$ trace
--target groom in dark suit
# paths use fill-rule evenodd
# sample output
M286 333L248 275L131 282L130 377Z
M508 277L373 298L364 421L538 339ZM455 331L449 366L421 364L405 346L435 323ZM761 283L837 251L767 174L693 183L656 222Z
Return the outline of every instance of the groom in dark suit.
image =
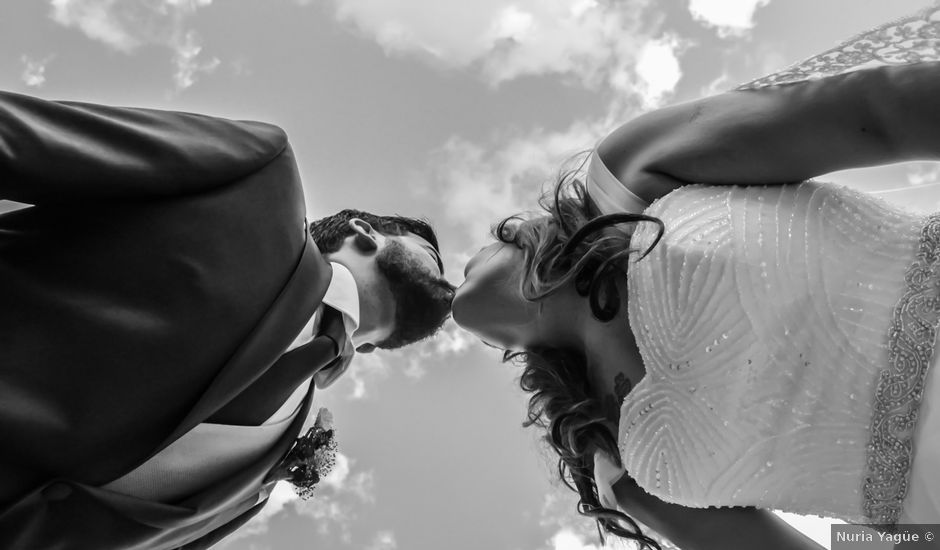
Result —
M237 528L262 508L273 483L270 475L309 420L313 387L327 387L347 366L353 351L401 347L435 333L449 313L453 287L444 280L434 231L421 221L348 210L306 226L302 188L293 154L282 131L275 126L181 113L42 100L0 92L0 198L32 205L0 216L0 549L206 548Z

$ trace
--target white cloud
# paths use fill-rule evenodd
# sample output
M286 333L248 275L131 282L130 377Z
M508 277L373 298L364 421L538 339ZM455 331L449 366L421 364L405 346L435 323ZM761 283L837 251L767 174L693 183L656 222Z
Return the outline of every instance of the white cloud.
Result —
M670 97L682 74L678 58L685 45L675 36L661 34L662 17L651 13L652 0L487 0L457 3L431 0L402 0L392 3L381 0L333 0L336 18L382 46L389 55L412 55L443 68L473 70L493 86L523 76L560 75L575 85L600 92L599 102L608 102L605 115L593 120L580 120L561 130L532 129L498 134L477 142L453 135L432 156L424 188L416 185L415 192L441 197L442 218L460 227L474 243L487 242L490 226L502 218L533 207L544 183L550 183L562 161L577 152L593 147L598 139L641 109L660 105ZM419 376L423 370L415 366L407 371ZM451 342L462 347L463 341Z
M277 483L268 498L268 503L256 517L260 517L262 522L282 511L288 503L293 502L299 499L297 495L290 484L281 482L283 483Z
M430 343L433 347L434 352L438 355L453 354L460 354L467 350L475 340L466 332L461 329L453 322L448 322Z
M576 153L591 147L604 132L606 121L577 121L566 129L559 131L547 131L540 128L512 135L497 135L484 142L475 142L453 136L431 156L430 180L434 182L433 194L441 197L443 218L464 229L465 234L476 246L491 241L490 229L496 223L507 216L534 209L543 190L550 188L562 162ZM416 191L431 193L430 185Z
M252 65L247 57L241 56L229 62L228 67L232 74L239 77L246 77L251 76L254 72Z
M579 536L569 529L562 529L555 533L551 540L551 550L600 550L600 546L593 544L586 544Z
M322 478L315 491L318 495L322 493L325 499L334 498L338 496L352 496L364 503L375 503L374 491L375 481L374 471L372 470L354 472L355 460L340 452L336 452L336 464L328 475Z
M298 513L317 520L317 528L324 534L337 530L341 539L347 540L351 538L351 522L356 516L356 507L362 504L371 504L375 502L374 488L375 484L374 470L355 471L355 460L338 451L334 468L316 487L313 498L305 501L299 498L290 484L286 482L277 483L268 498L268 502L262 510L234 535L226 539L226 543L243 538L266 533L271 518L290 507Z
M562 130L532 129L525 131L495 133L488 139L471 141L454 135L430 155L425 181L416 183L413 190L416 194L435 197L439 200L440 218L457 227L466 241L459 246L469 249L492 241L489 230L499 221L514 214L537 211L538 198L545 192L552 189L563 166L574 168L584 157L575 155L590 150L606 134L644 109L655 107L667 100L681 75L676 55L683 45L671 36L651 42L642 57L643 63L637 66L638 85L610 102L605 114L594 119L577 120ZM469 337L464 335L447 339L454 334L446 334L440 341L439 352L465 349ZM462 272L467 257L454 258L460 265L448 271Z
M365 548L368 550L394 550L398 547L394 533L390 531L380 531L375 536L370 544Z
M579 515L576 510L577 497L571 492L556 486L554 490L545 496L540 516L539 524L544 527L551 527L554 531L553 535L547 540L543 550L600 550L601 546L593 521Z
M598 550L602 549L633 550L637 547L633 543L615 536L607 536L602 544L599 538L595 522L577 513L577 495L562 485L560 481L556 481L554 490L546 494L539 516L539 524L543 527L550 528L553 533L541 550ZM657 540L664 550L678 550L676 547L650 529L641 525L641 529L644 534ZM553 474L557 480L557 471Z
M291 485L285 482L278 482L268 497L268 503L250 520L234 534L226 539L220 546L221 549L236 540L265 533L268 529L269 520L299 500Z
M325 535L335 532L342 541L349 545L353 537L351 525L358 516L357 512L363 504L371 504L375 502L374 489L374 474L373 470L351 473L355 461L347 459L348 469L344 475L340 473L341 481L335 480L327 482L328 475L324 480L324 484L318 488L314 498L296 503L297 512L314 520L320 534Z
M370 354L357 354L349 368L336 384L335 390L353 400L370 399L376 396L375 390L380 382L392 375L402 374L413 380L419 380L427 373L428 369L445 365L456 355L462 354L474 341L472 337L465 333L452 322L447 322L442 329L433 337L408 347L408 353L404 354L394 351L377 350Z
M515 190L521 178L529 173L528 169L520 169L513 159L494 147L490 147L454 136L435 152L436 160L437 180L444 184L446 219L463 224L472 236L479 240L486 238L492 224L502 217L515 213L531 202L524 202L534 193ZM514 141L521 144L526 138L522 138Z
M934 162L928 162L924 163L910 163L907 168L906 172L907 178L910 184L916 186L918 185L933 184L940 182L940 167Z
M390 54L418 56L445 67L476 70L493 85L526 75L562 74L583 87L600 91L599 102L608 104L604 114L592 120L581 119L562 129L535 128L497 133L481 141L452 136L431 154L425 183L415 184L414 192L440 198L442 218L461 229L472 245L488 241L491 226L502 218L533 208L545 185L550 185L564 159L594 146L602 136L643 109L659 106L669 99L682 75L678 56L689 45L674 35L660 33L661 21L649 13L649 0L610 1L588 0L483 0L469 4L440 3L435 0L403 0L392 5L378 0L333 0L338 18L383 46ZM447 351L453 345L464 350L465 339L445 339L439 351ZM413 365L407 372L420 376L423 370Z
M535 17L531 12L523 11L514 5L510 4L500 10L491 27L491 34L497 40L508 39L523 42L530 40L535 22Z
M25 54L21 56L21 62L24 68L21 74L21 79L28 87L42 87L46 81L45 71L48 64L53 58L53 55L37 60Z
M337 452L333 469L327 475L321 479L322 486L327 486L331 487L335 490L340 490L343 486L350 473L351 466L350 459L342 453Z
M525 75L559 74L571 76L581 85L594 89L629 85L634 79L623 77L630 72L637 53L659 25L643 18L651 0L481 0L457 3L434 0L404 0L392 3L381 0L333 0L337 18L379 44L391 55L411 54L448 68L476 68L493 85Z
M358 472L352 475L347 482L342 485L341 491L355 496L363 503L375 503L375 477L373 469L368 471Z
M51 16L54 21L64 26L69 27L75 26L79 28L90 38L101 41L114 48L128 53L139 46L142 42L126 30L119 18L115 16L116 8L121 7L116 0L101 0L93 1L71 0L51 0L52 11Z
M214 71L221 63L220 58L214 57L207 60L198 59L202 49L201 41L196 33L192 30L185 32L183 38L175 45L174 62L176 68L174 79L177 89L181 90L191 87L196 81L196 74L201 73L207 74Z
M314 498L306 501L299 501L296 506L297 513L313 520L312 524L316 525L317 531L322 535L327 535L336 531L342 540L351 540L351 521L356 517L354 508L350 503L334 499Z
M336 455L336 464L329 474L323 478L318 486L318 491L322 490L333 496L340 495L350 495L354 496L363 503L375 503L374 487L375 483L374 470L352 472L356 461L339 452Z
M173 79L177 91L185 90L196 82L198 73L211 73L221 63L218 58L201 59L202 47L200 36L186 25L187 19L199 9L211 5L211 0L50 0L52 9L50 17L62 26L78 28L88 37L126 54L131 54L140 47L146 45L158 45L171 50L174 69Z
M448 321L440 331L432 338L419 343L409 348L405 365L402 372L407 377L413 380L420 380L431 369L438 369L446 367L454 363L455 356L461 355L477 342L476 338L464 331L452 321ZM405 358L400 356L400 360Z
M929 214L940 210L940 168L934 162L912 162L905 165L907 184L876 190L872 192L892 204L923 215Z
M683 46L682 41L675 35L670 34L646 43L640 51L636 65L636 72L639 79L640 91L645 107L655 107L660 105L674 90L682 75L678 58L678 54Z
M411 357L403 372L405 376L413 380L421 380L427 372L427 367L424 361L419 358Z
M346 372L337 384L340 388L342 384L353 385L348 394L350 399L365 399L371 395L369 387L378 381L387 378L391 370L381 352L369 354L357 354Z
M710 27L714 27L719 36L724 37L745 35L754 25L754 15L757 9L769 4L770 0L689 0L689 10L693 18Z
M701 88L699 95L701 97L705 97L718 94L728 90L738 83L732 82L731 76L726 72L722 72L722 74L714 79L706 85Z

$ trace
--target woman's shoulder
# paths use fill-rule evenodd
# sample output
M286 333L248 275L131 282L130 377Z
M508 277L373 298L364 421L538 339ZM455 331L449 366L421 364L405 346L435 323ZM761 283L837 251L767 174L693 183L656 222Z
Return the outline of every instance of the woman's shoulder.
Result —
M636 195L615 176L600 157L596 148L591 152L586 177L586 186L588 195L603 214L608 214L624 212L635 213L642 213L650 203Z
M675 181L664 176L642 173L624 180L616 175L607 161L606 162L599 146L591 152L586 175L586 186L588 195L603 214L624 213L642 213L658 198L679 187Z

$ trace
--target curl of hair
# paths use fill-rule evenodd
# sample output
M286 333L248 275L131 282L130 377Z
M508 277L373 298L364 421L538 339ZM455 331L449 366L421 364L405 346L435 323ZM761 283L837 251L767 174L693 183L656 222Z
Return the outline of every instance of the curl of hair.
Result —
M585 186L576 177L581 171L575 169L562 172L553 191L540 197L539 204L547 214L526 219L519 215L503 219L492 231L499 241L515 245L523 251L524 259L520 290L525 298L536 302L572 282L579 294L590 299L593 314L602 321L609 321L617 314L622 301L615 283L618 278L626 276L626 264L628 256L637 251L629 246L633 224L650 221L658 226L657 237L640 258L645 257L658 243L664 233L664 224L660 219L642 214L622 213L602 215L586 193Z
M579 169L562 171L553 190L539 199L545 215L532 218L513 216L500 222L492 231L498 240L518 246L523 252L521 294L529 300L539 300L570 284L589 301L592 314L601 321L610 321L623 306L617 282L626 275L628 255L638 251L631 248L630 239L635 223L648 222L658 225L658 235L643 257L658 243L664 232L663 222L656 217L625 213L602 215L587 194L584 186L578 178ZM565 349L540 347L517 352L507 351L502 359L521 365L520 387L531 394L525 426L537 426L546 430L545 440L559 456L558 471L563 483L579 495L578 512L597 521L600 537L605 532L636 541L644 548L661 548L655 540L642 533L637 523L625 513L601 506L593 473L593 454L598 449L620 461L616 441L604 424L604 406L589 394L585 356Z

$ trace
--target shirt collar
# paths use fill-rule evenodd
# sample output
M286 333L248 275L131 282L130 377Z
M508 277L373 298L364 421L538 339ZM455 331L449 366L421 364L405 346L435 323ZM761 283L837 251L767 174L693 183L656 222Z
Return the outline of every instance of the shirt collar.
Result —
M346 332L351 338L359 327L360 309L357 284L348 268L338 263L331 262L332 270L332 277L326 293L323 298L323 303L341 312L343 316Z

